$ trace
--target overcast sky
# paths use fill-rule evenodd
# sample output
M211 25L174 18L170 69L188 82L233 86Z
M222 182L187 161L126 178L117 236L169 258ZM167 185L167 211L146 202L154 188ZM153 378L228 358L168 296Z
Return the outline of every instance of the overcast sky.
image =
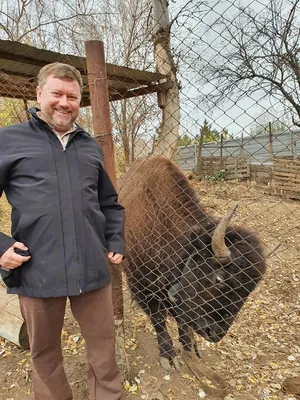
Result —
M209 96L209 85L201 86L197 81L197 77L201 76L201 72L195 69L193 75L191 72L194 66L188 63L188 59L183 57L179 63L179 78L183 87L181 98L182 111L181 120L182 127L181 134L187 130L194 135L199 133L199 128L205 117L218 129L227 128L231 134L240 135L242 131L249 132L251 127L257 118L267 110L269 110L273 113L275 118L281 117L283 113L282 107L279 106L276 100L260 99L261 95L258 94L254 97L247 96L242 100L236 103L229 98L221 105L216 106L207 111L198 99L200 93L207 93ZM173 25L173 31L176 38L175 43L187 44L190 47L194 57L198 56L194 53L198 51L200 57L210 56L211 48L218 49L218 38L215 31L211 27L211 23L218 17L231 19L237 12L237 5L251 6L256 12L262 12L266 7L269 2L268 0L255 0L250 2L249 0L235 1L221 0L217 1L209 0L209 8L202 6L202 10L198 6L198 11L202 11L201 15L197 13L195 8L192 18L184 15L179 19L179 23ZM185 0L170 0L170 12L172 16L176 15L178 12L188 2ZM192 37L196 43L193 48ZM187 43L190 39L192 43Z

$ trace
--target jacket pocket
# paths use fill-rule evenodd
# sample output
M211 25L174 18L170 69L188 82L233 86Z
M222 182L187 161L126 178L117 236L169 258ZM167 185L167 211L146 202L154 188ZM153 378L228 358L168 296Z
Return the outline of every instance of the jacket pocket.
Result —
M49 227L47 223L46 224L47 218L47 214L43 213L30 212L26 214L22 214L19 221L17 232L19 238L25 245L29 247L29 244L34 245L34 248L42 242L43 235Z
M62 233L60 227L60 219L56 211L50 214L41 211L39 212L30 212L21 215L18 227L18 235L20 239L28 248L31 256L30 260L23 264L21 268L21 285L28 288L51 289L55 290L59 287L66 285L66 276L64 258L63 242Z

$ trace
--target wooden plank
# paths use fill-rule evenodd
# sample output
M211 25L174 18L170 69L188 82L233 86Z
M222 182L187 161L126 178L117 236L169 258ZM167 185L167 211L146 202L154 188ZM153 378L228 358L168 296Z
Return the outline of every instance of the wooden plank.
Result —
M300 168L296 169L298 168L274 168L273 171L276 172L291 173L300 174Z
M300 160L295 159L291 160L287 159L283 159L275 158L274 161L275 165L276 163L281 164L287 164L287 166L290 162L292 164L299 165L300 167Z
M300 168L273 168L273 171L276 172L292 173L299 174L300 172Z
M280 191L280 195L286 195L287 191L294 193L300 193L299 184L300 186L300 160L290 159L274 159L273 170L274 184L276 192Z
M234 166L226 166L226 168L224 169L231 171L247 171L248 167L246 166L238 166L232 165Z
M274 164L273 167L274 169L279 170L288 170L292 169L299 170L300 168L300 166L295 164Z
M294 179L296 178L292 179L291 177L283 177L281 176L279 177L275 175L273 177L275 182L291 182L292 184L299 185L299 181L300 181L299 179Z
M248 171L246 170L241 171L243 170L239 171L228 171L227 170L226 175L248 175Z
M293 172L279 171L274 171L273 173L274 177L275 175L277 176L288 177L293 178L294 176L297 180L300 176L300 171L295 173L295 172L291 171Z
M275 171L286 171L284 172L294 171L299 172L300 170L300 166L292 165L292 164L288 166L282 165L274 165L273 168Z
M165 92L169 89L171 88L172 84L170 81L160 84L151 85L146 87L143 87L132 90L123 90L119 89L117 94L111 94L109 95L110 101L115 101L127 98L135 97L148 94L160 92Z
M282 176L274 175L274 180L280 182L280 181L285 182L287 181L292 183L295 184L299 185L300 183L300 176L298 179L293 177L287 176Z
M5 288L0 284L0 336L21 347L25 349L29 349L29 343L26 325L21 315L19 304L19 300L17 295L8 295Z
M289 170L292 169L298 170L300 169L300 165L294 164L295 163L291 163L289 164L273 164L273 168L277 170L277 169L281 170L285 170L285 169Z
M209 175L211 176L216 174L219 170L225 169L226 173L226 179L230 180L233 179L238 179L245 178L250 176L250 166L248 162L248 158L244 157L234 157L230 156L228 157L223 157L223 168L222 166L220 157L202 157L202 167L203 175Z

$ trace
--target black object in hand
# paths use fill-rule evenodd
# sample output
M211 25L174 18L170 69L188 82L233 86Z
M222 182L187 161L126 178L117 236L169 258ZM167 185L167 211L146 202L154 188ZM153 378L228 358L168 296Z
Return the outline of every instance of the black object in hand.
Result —
M15 249L14 247L14 252L19 255L26 257L30 255L28 251L29 250L24 250L16 247Z
M0 273L3 281L6 285L8 288L16 287L20 286L21 280L21 272L20 267L17 267L17 268L9 270L5 270L1 268L0 269ZM14 252L19 255L25 257L29 256L30 255L28 251L29 250L25 250L18 248L14 248Z

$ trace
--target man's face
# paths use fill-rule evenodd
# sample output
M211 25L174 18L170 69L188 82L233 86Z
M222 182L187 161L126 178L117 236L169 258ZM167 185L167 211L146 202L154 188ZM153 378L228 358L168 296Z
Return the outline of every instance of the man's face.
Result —
M78 116L80 107L81 95L80 87L77 81L73 80L64 80L49 76L42 87L37 87L37 98L41 111L41 117L52 127L61 134L66 132L72 128L73 124Z

